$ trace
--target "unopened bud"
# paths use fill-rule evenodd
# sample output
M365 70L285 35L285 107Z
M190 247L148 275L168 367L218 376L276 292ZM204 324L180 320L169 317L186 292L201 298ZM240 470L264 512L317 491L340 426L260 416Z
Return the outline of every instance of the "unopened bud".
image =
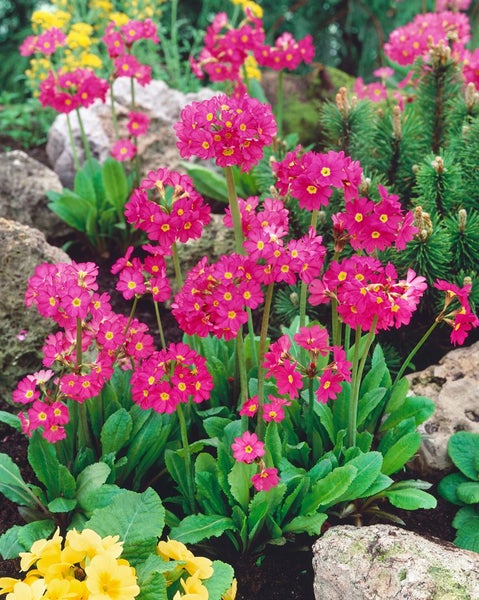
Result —
M348 115L350 110L350 106L347 95L347 90L345 87L341 87L336 95L336 104L338 109L343 117Z
M472 278L469 276L465 276L463 281L463 285L465 286L468 285L472 285Z
M371 185L371 179L362 175L360 185L359 183L358 190L361 195L365 196L367 195Z
M460 209L458 212L458 216L459 230L462 234L463 233L466 227L467 217L467 213L465 209Z
M470 111L478 101L478 96L476 88L474 82L469 82L465 89L465 102L468 110Z
M327 216L325 211L322 210L318 212L318 220L321 225L325 225L326 223Z
M441 174L446 170L444 166L444 162L441 156L436 156L436 157L431 163L432 168L439 174Z
M402 136L401 115L401 111L400 107L396 105L393 109L393 137L399 140Z
M429 214L423 210L421 206L417 206L413 211L414 217L414 224L419 230L418 236L421 241L425 241L431 236L433 232L433 228L431 219Z
M290 295L290 300L293 306L297 307L298 305L299 307L299 297L298 293L294 292L293 291Z

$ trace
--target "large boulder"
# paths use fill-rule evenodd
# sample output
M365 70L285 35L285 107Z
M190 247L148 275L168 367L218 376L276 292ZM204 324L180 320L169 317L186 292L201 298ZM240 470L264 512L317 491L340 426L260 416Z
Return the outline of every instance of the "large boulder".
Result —
M181 160L176 146L177 139L172 125L178 120L182 108L194 101L200 101L210 97L216 93L207 88L202 88L199 92L186 94L171 88L164 81L154 80L146 86L141 86L135 81L134 89L135 101L135 110L145 112L150 118L150 125L148 134L139 138L139 152L141 159L143 173L160 167L177 168ZM115 140L115 136L111 110L111 100L108 94L105 104L98 101L87 109L80 109L80 115L93 156L102 162L109 156L111 147ZM55 171L65 187L72 187L75 171L68 124L66 115L62 114L57 116L48 134L47 153ZM127 135L125 125L128 113L131 109L131 83L129 78L121 77L115 81L113 88L114 105L121 137ZM79 123L76 113L71 113L70 124L80 162L84 162L84 154Z
M49 241L55 241L68 234L71 230L47 207L48 199L45 192L50 191L61 192L62 188L59 178L51 169L19 150L15 150L0 154L0 217L18 222L41 230Z
M12 391L23 376L41 368L41 349L45 339L54 329L54 323L39 316L35 308L27 309L23 302L28 280L33 273L36 266L44 262L70 262L69 257L60 249L49 245L41 232L35 229L11 220L0 218L0 246L2 250L2 259L0 263L0 279L2 286L0 297L0 365L0 407L10 401Z
M462 600L479 598L479 554L460 549L449 543L423 537L392 525L375 525L366 527L338 526L330 529L313 545L314 592L316 600L368 600L391 599L424 600Z
M416 395L429 397L435 402L436 408L435 413L419 427L423 440L420 450L412 465L423 477L445 473L453 468L448 456L447 447L449 436L458 431L470 431L479 433L479 405L478 401L479 379L479 341L468 347L462 347L451 351L440 360L438 364L429 366L425 370L409 375L411 391Z

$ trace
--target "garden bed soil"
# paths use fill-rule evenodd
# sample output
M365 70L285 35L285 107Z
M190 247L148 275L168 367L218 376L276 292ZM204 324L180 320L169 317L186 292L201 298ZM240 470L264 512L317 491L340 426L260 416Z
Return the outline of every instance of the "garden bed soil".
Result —
M238 593L237 600L252 600L256 598L267 600L314 600L313 591L312 553L311 548L314 539L303 538L289 543L284 546L267 546L262 555L242 557L236 561L231 560L238 580ZM438 499L438 507L432 510L404 511L397 510L394 512L404 520L406 528L425 536L438 538L445 541L452 541L456 535L451 523L457 508L437 496L436 491L437 481L431 491ZM6 453L15 461L27 481L35 481L26 456L27 442L24 436L0 423L0 452ZM23 523L16 506L0 495L0 534L13 525ZM169 341L179 341L179 329L166 309L161 313L165 335ZM110 262L104 261L100 266L99 286L101 290L112 292L115 281L109 273ZM136 316L150 326L152 333L156 333L156 322L149 304L140 302ZM0 576L19 576L19 561L0 561ZM30 156L49 166L44 146L27 150ZM20 144L11 139L0 136L0 150L22 149ZM113 303L114 310L125 312L129 310L128 304L113 292ZM73 257L77 260L88 260L79 246L78 255ZM411 473L407 475L412 478L418 478L417 474ZM226 560L221 554L219 558Z

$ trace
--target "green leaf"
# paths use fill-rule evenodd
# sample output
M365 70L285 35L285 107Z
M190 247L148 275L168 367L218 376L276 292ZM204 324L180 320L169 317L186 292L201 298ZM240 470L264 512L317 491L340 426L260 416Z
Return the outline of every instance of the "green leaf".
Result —
M126 445L130 438L133 425L132 419L129 413L123 407L114 413L107 419L102 428L100 437L102 450L102 456L112 452L117 453Z
M169 473L178 486L180 493L183 497L188 498L190 492L187 483L187 476L184 459L177 452L168 448L165 452L165 463Z
M18 416L13 414L6 411L0 410L0 421L8 425L18 431L22 430L21 422Z
M52 513L69 513L75 508L77 504L77 499L61 498L56 498L49 502L47 506L48 510Z
M61 195L54 192L48 192L46 194L51 201L48 205L49 209L56 214L69 226L83 233L87 232L87 224L88 218L96 218L96 210L85 200L73 192L65 189Z
M404 489L396 489L384 492L384 496L387 497L392 505L398 508L407 510L428 509L434 509L437 505L437 500L430 494L422 490L415 488L406 488Z
M188 174L193 180L195 188L201 195L208 197L221 202L228 203L228 197L227 193L226 180L223 174L217 172L211 169L198 164L195 164L184 161L180 161L181 166L183 166Z
M129 188L127 178L122 164L109 156L104 162L102 168L102 178L105 191L105 199L109 204L119 211L123 211L124 206L128 198L129 192Z
M155 553L157 540L161 536L164 525L165 511L160 498L154 490L149 488L141 494L127 490L123 490L115 496L109 506L94 511L93 515L85 526L92 529L102 536L113 535L118 535L124 543L122 557L130 562L135 566L138 562L147 558L151 553Z
M392 413L399 409L404 402L408 392L409 388L409 382L407 378L403 377L397 382L395 384L392 388L391 394L386 408L386 413Z
M165 567L171 569L171 561L165 561L158 555L150 555L145 561L140 563L136 568L137 581L141 591L136 600L168 600L166 580L164 573L166 571Z
M38 508L38 503L32 490L24 480L18 467L7 454L0 453L0 491L3 495L14 503L32 508Z
M404 403L396 410L392 412L381 426L379 431L385 431L399 424L404 420L410 417L413 417L417 426L429 418L434 413L435 405L431 399L420 396L409 396L404 399Z
M467 481L458 485L456 491L457 497L463 502L467 504L474 504L479 502L479 482L471 482Z
M268 515L274 515L276 510L282 499L286 491L286 485L280 484L268 491L260 491L255 494L248 507L248 515L247 520L249 533L248 534L250 544L262 529Z
M458 530L454 542L455 545L461 548L476 552L479 552L479 515L464 522Z
M314 412L318 415L321 423L326 430L330 441L334 444L336 436L336 430L333 417L333 414L330 408L327 404L320 403L315 401L313 407Z
M452 461L461 472L472 481L477 481L479 475L475 463L475 458L479 451L479 434L472 432L460 431L455 433L449 438L448 445L448 452Z
M16 525L12 527L0 536L0 554L4 560L17 559L20 552L30 551L32 544L39 539L46 539L50 537L55 530L55 524L50 518L45 520L38 520L22 526Z
M231 518L220 515L210 515L197 514L191 515L184 518L177 527L172 528L170 534L171 538L186 544L194 544L203 540L221 536L226 531L236 529L234 522Z
M88 466L77 476L77 488L76 497L80 505L91 493L95 493L106 481L111 471L110 467L106 463L100 462Z
M459 472L455 472L448 475L443 478L440 482L438 486L438 493L445 499L453 504L462 505L463 503L459 498L457 494L457 489L460 484L470 481L466 476Z
M362 425L366 419L374 410L385 396L387 389L383 387L379 387L369 391L360 398L358 406L357 423L358 427Z
M221 600L222 596L229 590L232 584L234 576L234 571L232 566L219 560L214 560L212 564L214 572L211 578L201 581L208 591L208 600Z
M270 422L267 426L264 439L266 451L270 453L272 461L274 466L278 466L281 459L282 453L282 445L280 436L278 430L278 424L274 422Z
M75 479L65 466L60 463L57 457L54 445L43 439L38 431L34 431L28 447L28 459L37 477L45 486L48 500L53 500L59 497L74 498L76 491L76 484Z
M294 518L287 524L283 528L283 532L288 533L305 533L311 536L320 535L324 524L328 517L328 515L324 513L315 513L315 514L304 516L300 515Z
M301 514L306 515L317 512L320 507L326 507L335 503L346 491L352 482L357 472L356 468L350 465L341 466L336 468L322 479L318 481L304 497L301 507Z
M346 491L336 502L340 501L353 500L363 497L364 493L373 485L381 471L383 458L381 453L375 451L362 454L349 461L347 465L355 467L357 471L353 480Z
M479 507L476 505L466 505L459 509L456 514L452 522L453 528L459 529L468 521L473 518L479 517Z
M382 469L381 470L383 474L388 475L395 473L403 467L414 455L419 450L421 443L421 436L416 430L405 435L401 438L388 450L384 456Z
M256 471L256 467L255 463L249 464L242 462L236 461L228 476L228 482L230 486L230 490L233 497L243 509L246 512L250 499L251 478Z
M97 205L97 201L96 192L92 180L90 173L88 168L84 169L80 169L75 175L73 189L74 187L74 193L76 194L84 200L88 202L89 205L96 207Z

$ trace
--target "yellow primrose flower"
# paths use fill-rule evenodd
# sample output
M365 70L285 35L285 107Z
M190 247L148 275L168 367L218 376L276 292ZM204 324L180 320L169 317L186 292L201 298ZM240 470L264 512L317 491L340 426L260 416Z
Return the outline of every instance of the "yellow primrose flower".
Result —
M235 5L239 5L245 10L246 8L250 9L253 15L258 18L263 18L263 10L261 6L255 2L251 0L230 0Z
M80 600L84 597L85 587L83 586L79 588L75 583L82 583L74 579L53 579L48 581L45 594L42 598L42 600Z
M37 568L41 571L45 570L51 564L55 562L60 562L61 556L61 546L62 538L59 533L59 528L57 528L52 538L47 540L45 539L41 539L34 542L30 552L24 552L19 554L21 560L20 564L21 570L26 572L32 566L37 562Z
M46 30L52 27L56 27L62 30L70 20L71 16L69 13L62 11L56 11L38 10L33 12L31 19L32 27L33 31L36 32Z
M182 578L180 581L184 591L182 595L179 590L172 599L174 600L208 600L209 596L207 588L203 585L200 579L196 576L191 576L185 582Z
M102 61L100 57L94 54L84 51L86 52L82 52L78 58L81 67L88 68L96 69L100 69L103 65Z
M111 1L109 0L90 0L89 4L89 8L92 10L99 10L105 12L112 12L113 10L113 5Z
M186 569L190 575L196 575L201 579L205 579L209 578L213 575L214 571L212 567L212 561L205 557L197 557L182 543L176 540L169 539L166 543L165 541L160 541L157 546L157 551L159 555L166 560L185 561L184 569Z
M237 582L236 578L234 578L231 587L225 593L222 597L222 600L235 600L237 593Z
M1 577L0 580L0 594L5 594L5 593L13 591L14 585L19 582L19 580L14 578L8 577Z
M72 49L81 48L88 48L91 46L92 42L91 38L87 35L71 30L67 36L67 43L68 47Z
M110 20L114 22L117 26L120 26L125 24L131 19L124 13L118 12L114 12L109 15Z
M14 585L13 591L7 594L6 600L39 600L43 597L45 590L45 583L43 579L36 579L30 584L22 581L18 582Z
M87 577L85 581L87 589L89 593L89 600L132 600L140 593L140 589L138 585L135 570L125 561L118 561L110 555L95 555L85 569Z
M246 71L247 78L252 79L261 80L261 72L258 66L258 63L253 55L248 55L244 63L244 67Z
M53 5L61 9L67 9L71 0L50 0Z
M107 536L103 538L93 530L89 529L85 529L80 532L73 529L67 532L65 542L65 548L62 554L62 558L67 562L76 563L81 561L87 558L91 559L98 555L107 555L115 559L121 555L123 546L122 542L118 542L120 536Z

